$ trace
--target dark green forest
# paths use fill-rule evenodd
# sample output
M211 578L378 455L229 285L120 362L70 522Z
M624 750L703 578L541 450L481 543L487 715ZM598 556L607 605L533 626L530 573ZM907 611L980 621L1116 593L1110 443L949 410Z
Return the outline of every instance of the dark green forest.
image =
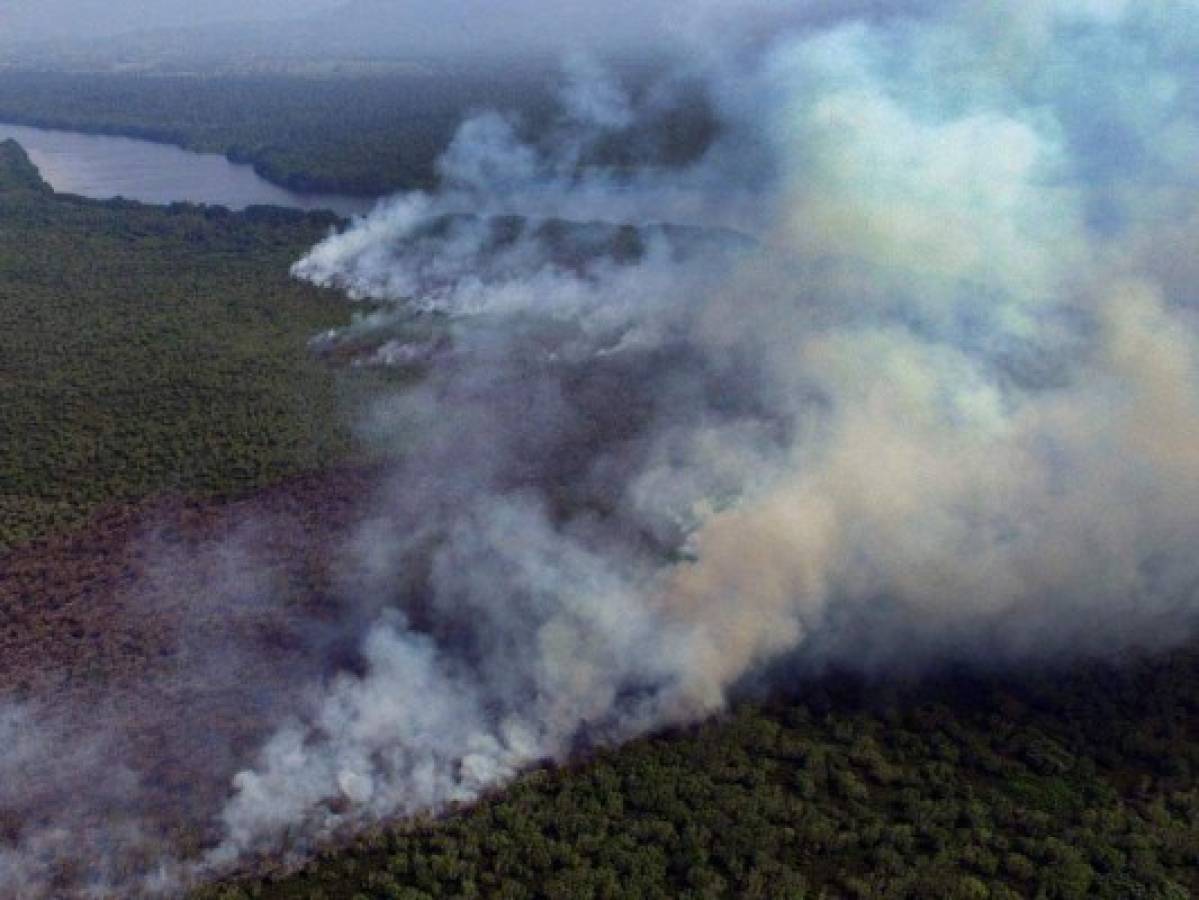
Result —
M829 677L798 683L792 701L742 706L721 720L603 752L566 769L536 771L502 794L438 820L386 828L326 853L297 873L204 892L204 900L479 897L530 898L994 898L1184 898L1199 895L1199 653L1192 651L1168 658L1046 672L1011 680L956 675L904 687Z
M567 767L533 770L508 790L439 818L392 824L326 850L299 871L252 877L199 891L198 898L664 897L1181 898L1199 895L1199 651L1004 677L961 672L897 686L823 674L793 682L791 696L746 699L718 721L586 754ZM51 194L16 144L0 144L0 545L11 545L82 522L97 507L166 494L241 495L295 473L322 469L356 454L339 410L347 378L308 351L307 338L347 319L341 298L289 280L288 265L335 223L329 216L254 208L242 214L184 204L160 208Z
M420 69L410 73L337 78L277 75L201 76L0 72L0 122L130 136L175 144L194 150L223 153L234 161L251 163L259 174L275 183L299 191L329 191L376 195L402 189L429 189L437 184L436 162L466 114L486 109L501 109L518 115L530 135L545 133L557 112L558 71L543 66L524 69L445 71ZM672 165L694 157L707 145L715 128L700 97L683 94L679 102L627 136L617 134L601 152L616 165L628 154Z
M100 202L53 195L15 142L0 143L0 548L80 522L97 507L165 492L234 495L291 474L323 467L347 454L350 442L338 411L336 376L309 355L306 341L317 331L345 321L348 311L340 300L289 279L288 264L333 226L332 216L261 208L236 216L221 208L144 206L123 201Z

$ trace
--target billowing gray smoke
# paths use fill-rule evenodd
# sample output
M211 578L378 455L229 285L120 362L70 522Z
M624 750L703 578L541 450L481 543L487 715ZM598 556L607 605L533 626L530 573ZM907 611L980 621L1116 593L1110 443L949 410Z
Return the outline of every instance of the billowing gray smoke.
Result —
M535 762L712 713L766 667L786 659L887 671L961 659L995 665L1188 641L1199 618L1199 410L1194 249L1199 238L1199 16L1192 0L1062 2L1019 7L946 4L853 19L777 28L728 54L712 42L693 53L724 126L700 162L682 169L598 165L604 140L669 100L670 83L635 103L586 64L575 64L556 140L525 144L518 125L497 111L467 121L442 162L444 192L396 198L312 250L294 274L373 304L349 330L318 337L317 348L351 347L363 363L419 371L420 383L380 402L364 428L403 451L348 546L343 591L364 621L361 664L316 688L236 777L206 873L288 840L301 848L348 826L473 798Z
M367 673L338 680L308 720L277 734L226 810L229 855L270 843L281 827L306 822L316 835L349 819L404 813L471 797L541 757L562 758L579 740L610 741L719 709L739 682L785 655L875 669L950 659L1012 660L1169 644L1189 637L1198 616L1199 457L1193 278L1199 148L1190 3L1094 3L976 17L974 8L778 35L755 59L709 59L725 132L700 163L681 172L581 165L591 147L638 114L616 88L592 75L574 85L555 152L521 143L515 124L494 113L467 122L443 161L444 193L398 198L296 264L296 276L387 304L336 340L379 337L365 361L420 368L423 387L383 403L371 427L411 446L356 545L373 600L387 607L367 639Z

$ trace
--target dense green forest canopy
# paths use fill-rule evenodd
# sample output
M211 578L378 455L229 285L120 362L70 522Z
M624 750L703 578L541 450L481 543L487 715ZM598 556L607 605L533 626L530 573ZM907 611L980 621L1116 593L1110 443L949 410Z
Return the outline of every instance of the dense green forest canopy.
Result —
M101 505L163 492L238 493L291 474L328 465L348 452L349 440L338 410L336 376L309 355L306 342L316 331L344 322L348 314L340 299L289 279L289 262L334 225L331 216L261 208L236 216L223 209L185 205L154 207L119 201L104 203L51 194L19 146L7 141L0 152L0 548L76 522Z
M206 888L201 897L325 898L534 897L1183 897L1199 895L1199 654L1192 650L1163 659L1135 659L1011 679L962 675L904 688L825 677L799 683L794 696L741 706L727 717L684 732L654 736L620 749L594 750L571 767L531 772L509 790L438 819L393 824L328 851L300 871ZM338 406L339 375L307 350L307 338L346 319L339 299L288 279L288 265L334 224L329 217L255 208L241 214L183 204L162 208L53 195L16 144L0 144L0 545L11 545L80 521L99 505L174 491L190 494L242 494L292 473L326 467L353 451Z
M571 768L534 772L507 791L445 818L388 827L326 853L297 873L226 886L203 893L200 900L402 898L409 900L449 897L561 898L957 898L1186 898L1199 894L1199 691L1199 654L1193 651L1164 660L1095 665L1011 679L958 676L906 687L827 677L797 686L797 699L761 706L745 705L723 720L604 751Z
M367 76L321 78L279 75L199 76L154 76L0 71L0 121L145 138L202 151L221 152L236 161L252 163L263 178L300 191L334 191L375 195L401 189L427 189L437 184L436 162L466 114L485 109L500 109L518 115L531 135L543 130L556 114L559 72L544 65L455 71L420 66L406 72ZM634 140L618 136L603 150L615 164L632 148L643 158L674 164L693 158L707 146L715 127L701 97L687 94ZM631 81L644 80L644 73L632 72Z

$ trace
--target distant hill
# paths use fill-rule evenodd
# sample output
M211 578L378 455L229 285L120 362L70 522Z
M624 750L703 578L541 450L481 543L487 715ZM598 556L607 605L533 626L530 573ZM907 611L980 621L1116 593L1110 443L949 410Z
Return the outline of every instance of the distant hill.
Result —
M48 193L52 190L42 177L21 146L14 140L0 141L0 193L16 190L29 190Z

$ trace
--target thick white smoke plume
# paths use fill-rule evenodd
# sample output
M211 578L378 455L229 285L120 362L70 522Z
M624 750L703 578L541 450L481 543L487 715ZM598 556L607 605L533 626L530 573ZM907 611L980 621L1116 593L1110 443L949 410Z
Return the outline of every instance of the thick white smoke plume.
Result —
M399 457L343 549L338 639L304 644L312 656L357 641L353 665L308 664L289 702L273 704L268 740L236 778L198 875L224 871L254 853L307 848L347 827L475 798L532 764L711 713L764 673L834 665L884 673L964 660L990 666L1170 646L1192 638L1199 619L1199 296L1199 12L1193 0L1054 2L1031 4L785 4L737 17L737 3L706 3L689 24L695 65L632 97L587 60L568 65L562 118L550 135L530 135L502 109L471 118L443 157L441 193L397 197L313 249L294 274L370 304L350 328L317 337L314 347L422 376L379 404L363 428ZM636 138L698 80L704 83L722 128L693 164L668 167ZM21 871L18 858L0 856L0 881Z
M273 738L225 811L228 855L271 845L283 827L326 833L342 824L469 799L540 758L562 758L580 741L610 741L719 709L739 683L781 657L875 669L960 659L1002 662L1172 644L1190 637L1199 612L1199 407L1194 282L1199 145L1194 4L1097 2L929 9L760 35L751 59L706 49L705 72L724 130L698 163L680 170L602 166L593 150L646 113L587 65L574 65L559 135L534 145L500 112L467 121L443 162L443 193L399 198L313 250L294 273L385 306L322 343L359 346L364 363L418 367L423 386L383 405L373 427L410 445L358 546L370 597L387 608L368 635L366 673L339 678L310 714Z

